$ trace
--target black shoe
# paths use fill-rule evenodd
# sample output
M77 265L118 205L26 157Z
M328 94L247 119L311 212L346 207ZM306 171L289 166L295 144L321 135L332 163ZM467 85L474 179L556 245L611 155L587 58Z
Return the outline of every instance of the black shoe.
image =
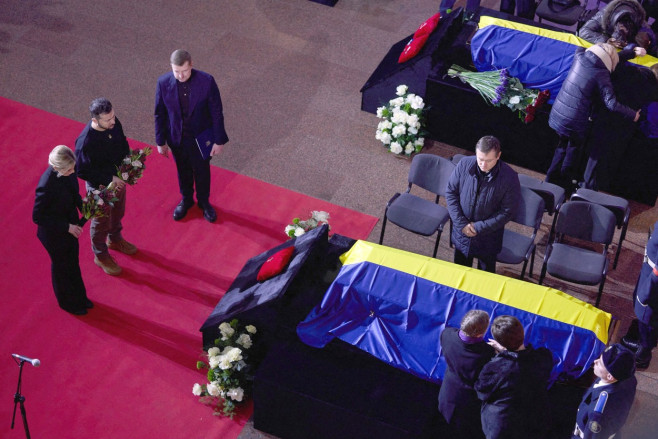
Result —
M88 313L87 309L70 309L62 308L66 311L74 315L85 315Z
M212 223L214 223L217 219L217 214L215 210L209 202L201 202L200 201L199 206L203 211L204 218L208 221Z
M88 309L92 309L94 306L93 302L88 299L86 299L85 303L85 307Z
M193 206L193 202L189 202L185 200L181 200L174 210L173 217L175 221L181 220L181 219L185 217L189 209Z
M621 342L622 345L629 349L634 353L636 353L640 350L641 346L638 340L632 338L628 335L622 337Z
M648 368L652 358L652 354L650 349L640 348L636 354L635 360L636 368L640 369L644 369Z

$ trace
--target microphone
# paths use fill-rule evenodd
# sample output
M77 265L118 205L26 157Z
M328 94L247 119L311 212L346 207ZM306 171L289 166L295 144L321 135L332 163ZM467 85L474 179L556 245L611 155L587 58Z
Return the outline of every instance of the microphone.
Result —
M35 367L39 367L41 363L39 359L33 359L16 354L12 354L12 357L19 360L23 362L27 362L31 364Z

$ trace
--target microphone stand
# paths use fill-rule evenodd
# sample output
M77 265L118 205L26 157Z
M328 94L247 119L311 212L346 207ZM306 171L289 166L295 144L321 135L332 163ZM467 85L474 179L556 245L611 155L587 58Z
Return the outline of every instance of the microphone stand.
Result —
M24 426L25 433L27 439L30 439L30 435L28 426L25 405L24 407L25 397L21 393L22 373L25 360L21 360L19 364L19 375L18 379L17 390L14 396L14 406L12 420L11 425L11 429L15 428L14 427L16 414L16 409L18 404L20 403L20 410Z

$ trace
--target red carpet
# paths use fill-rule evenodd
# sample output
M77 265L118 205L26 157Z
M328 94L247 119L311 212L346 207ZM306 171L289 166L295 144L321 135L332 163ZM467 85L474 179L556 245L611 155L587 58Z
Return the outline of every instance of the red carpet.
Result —
M2 253L0 257L0 288L4 299L1 306L0 393L0 438L25 438L19 412L13 432L10 428L13 403L19 369L9 354L16 353L41 360L41 367L24 366L22 389L30 431L33 438L236 438L252 411L249 405L233 421L216 416L192 394L192 385L205 377L193 367L201 351L201 334L197 331L247 259L284 241L283 227L295 216L306 216L312 209L329 211L333 232L364 240L377 222L375 218L213 166L211 200L220 215L217 224L207 223L195 207L182 222L173 222L172 211L179 199L173 160L154 154L148 158L143 180L128 189L127 213L124 222L124 236L140 248L136 256L116 255L117 262L125 269L120 277L109 277L93 264L87 225L81 238L81 267L89 298L97 305L87 316L75 317L59 309L51 287L48 255L36 238L36 226L30 221L35 187L47 164L47 155L57 143L73 147L82 124L0 97L0 137L4 154L0 182ZM130 135L130 120L122 120L126 134ZM145 146L131 141L132 148Z

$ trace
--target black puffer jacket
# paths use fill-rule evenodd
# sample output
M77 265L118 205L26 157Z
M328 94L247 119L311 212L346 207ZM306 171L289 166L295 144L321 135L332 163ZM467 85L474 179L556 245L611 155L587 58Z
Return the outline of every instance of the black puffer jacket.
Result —
M601 59L592 52L578 47L568 75L563 83L550 112L549 119L549 126L555 130L558 134L570 137L584 138L588 125L588 120L602 103L608 110L618 112L630 119L634 119L636 111L618 102L615 95L609 71ZM634 57L633 49L626 49L619 53L620 63Z
M520 197L520 185L517 173L508 165L499 160L495 167L485 176L479 169L475 155L461 160L453 172L448 182L446 193L446 200L452 223L452 238L455 248L467 256L480 256L497 255L501 250L505 224L514 217ZM462 229L469 223L473 223L477 233L476 237L470 238L463 234Z
M578 36L592 43L605 42L613 35L615 28L615 24L628 18L632 24L627 37L627 42L632 43L640 29L649 27L646 21L646 14L641 4L634 0L612 0L605 8L594 15L578 32Z

